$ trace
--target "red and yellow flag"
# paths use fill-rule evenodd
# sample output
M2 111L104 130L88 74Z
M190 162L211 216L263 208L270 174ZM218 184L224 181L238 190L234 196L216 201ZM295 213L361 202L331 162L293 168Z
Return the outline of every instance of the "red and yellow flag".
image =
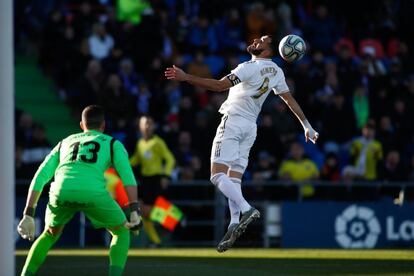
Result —
M116 200L121 207L121 208L125 208L128 207L128 202L129 202L127 194L122 182L122 181L118 175L114 168L109 168L104 174L107 184L107 189L110 193L112 197Z
M163 197L162 196L158 196L155 202L154 206L151 211L150 218L153 221L159 222L163 227L171 231L173 231L177 225L182 219L183 215L182 211L176 206Z

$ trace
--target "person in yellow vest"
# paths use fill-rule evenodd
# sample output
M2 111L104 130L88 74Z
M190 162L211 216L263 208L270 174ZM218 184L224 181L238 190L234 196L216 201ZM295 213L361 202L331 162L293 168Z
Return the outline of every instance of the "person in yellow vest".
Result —
M139 120L139 129L142 136L137 142L135 151L130 158L130 163L132 167L140 166L141 181L140 190L140 198L143 202L144 228L152 242L156 245L162 243L156 231L152 222L148 219L153 205L157 197L164 194L169 184L172 171L175 165L175 158L162 138L155 134L154 133L154 120L148 116L142 116Z
M314 180L319 178L319 171L315 163L311 160L304 157L304 148L299 142L295 142L291 145L289 154L291 158L284 161L282 163L279 170L279 178L284 180L297 181ZM314 189L312 185L306 184L301 186L301 190L302 196L308 197L314 195Z
M351 155L355 163L353 167L355 177L366 180L373 180L377 179L377 166L379 161L383 159L383 151L381 143L375 139L375 127L373 123L369 121L362 129L362 136L355 138L351 145Z

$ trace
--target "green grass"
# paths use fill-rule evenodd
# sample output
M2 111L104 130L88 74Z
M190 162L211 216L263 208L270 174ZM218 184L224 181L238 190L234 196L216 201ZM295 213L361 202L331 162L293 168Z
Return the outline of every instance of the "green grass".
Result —
M276 249L234 249L223 254L218 253L212 249L168 249L144 250L131 250L124 275L157 275L180 276L184 275L201 276L207 275L216 276L249 275L253 276L270 275L414 275L414 251L406 250L302 250ZM78 276L85 275L107 275L107 269L108 263L107 250L52 250L38 275L74 275ZM21 271L27 251L16 251L17 272Z

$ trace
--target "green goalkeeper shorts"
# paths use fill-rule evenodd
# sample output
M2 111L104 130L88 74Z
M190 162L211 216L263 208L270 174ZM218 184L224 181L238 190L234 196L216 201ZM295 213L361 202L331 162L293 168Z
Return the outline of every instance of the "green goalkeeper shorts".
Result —
M92 194L83 192L65 191L56 195L51 193L47 207L45 217L45 225L53 227L66 225L73 217L78 212L83 212L85 215L92 223L95 228L110 228L122 225L128 220L121 208L113 198L107 193Z

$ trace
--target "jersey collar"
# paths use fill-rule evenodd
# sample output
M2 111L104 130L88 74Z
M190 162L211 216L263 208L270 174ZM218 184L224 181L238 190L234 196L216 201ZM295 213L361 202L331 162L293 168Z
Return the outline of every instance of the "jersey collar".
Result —
M268 61L272 61L272 59L268 58L263 58L253 57L252 60L261 60Z

